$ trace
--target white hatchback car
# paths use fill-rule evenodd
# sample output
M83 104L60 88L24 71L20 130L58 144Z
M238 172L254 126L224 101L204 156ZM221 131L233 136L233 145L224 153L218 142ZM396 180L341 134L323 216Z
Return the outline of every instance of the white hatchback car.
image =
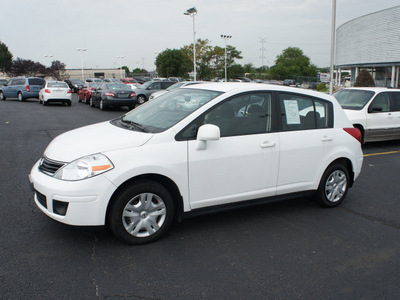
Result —
M32 168L30 178L37 206L48 216L63 223L83 226L108 224L116 236L127 243L140 244L155 240L165 233L174 218L179 219L188 214L264 201L296 196L315 195L322 207L334 207L341 203L361 170L363 159L360 141L361 134L351 124L335 98L321 93L286 87L260 84L220 83L205 83L176 89L114 120L88 126L67 132L54 139L46 149L44 155Z
M58 81L46 81L44 88L40 90L39 95L39 103L46 105L49 103L60 102L69 106L71 106L72 91L71 90L66 82Z
M334 96L341 105L354 127L358 128L362 132L363 142L367 142L400 139L400 89L376 88L346 88L335 93Z

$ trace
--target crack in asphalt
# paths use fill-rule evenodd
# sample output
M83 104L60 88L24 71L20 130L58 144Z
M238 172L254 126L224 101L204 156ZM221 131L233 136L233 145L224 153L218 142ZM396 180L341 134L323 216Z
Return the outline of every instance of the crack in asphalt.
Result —
M362 217L366 219L382 225L396 229L400 229L400 224L396 223L393 221L388 221L382 218L379 218L375 217L365 214L348 209L345 208L344 210L352 214Z
M92 265L92 269L89 273L89 277L91 278L93 286L95 287L96 295L97 298L100 299L99 294L99 287L96 281L96 279L94 275L95 265L96 267L95 258L96 246L98 239L95 235L94 239L94 243L92 249L91 257Z

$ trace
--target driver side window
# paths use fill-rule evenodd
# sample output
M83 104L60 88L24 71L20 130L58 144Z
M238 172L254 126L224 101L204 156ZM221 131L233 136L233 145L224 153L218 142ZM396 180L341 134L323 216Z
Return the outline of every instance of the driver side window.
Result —
M390 109L390 100L389 93L379 93L372 102L368 110L369 113L386 112L392 111Z

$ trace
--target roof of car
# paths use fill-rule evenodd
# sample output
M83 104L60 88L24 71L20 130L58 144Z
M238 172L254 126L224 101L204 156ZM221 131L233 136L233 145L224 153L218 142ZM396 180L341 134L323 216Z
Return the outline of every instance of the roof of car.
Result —
M387 91L400 91L400 89L389 88L385 87L349 87L342 90L359 90L372 91L376 92Z
M300 93L306 95L313 96L311 97L327 98L332 97L327 94L316 91L296 88L297 87L290 87L278 85L258 83L253 83L229 82L209 82L211 83L206 83L191 85L187 85L180 88L185 89L194 89L213 90L223 92L238 92L266 90L273 91L284 91L290 93Z

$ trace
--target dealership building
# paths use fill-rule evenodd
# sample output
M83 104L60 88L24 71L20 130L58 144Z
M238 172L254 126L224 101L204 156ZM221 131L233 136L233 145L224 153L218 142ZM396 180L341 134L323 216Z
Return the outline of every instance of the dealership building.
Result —
M347 22L336 29L336 43L335 64L337 71L338 84L340 85L341 73L345 70L351 70L351 81L353 84L361 68L369 71L374 78L376 86L389 87L399 87L400 49L400 5L387 9L366 15Z

